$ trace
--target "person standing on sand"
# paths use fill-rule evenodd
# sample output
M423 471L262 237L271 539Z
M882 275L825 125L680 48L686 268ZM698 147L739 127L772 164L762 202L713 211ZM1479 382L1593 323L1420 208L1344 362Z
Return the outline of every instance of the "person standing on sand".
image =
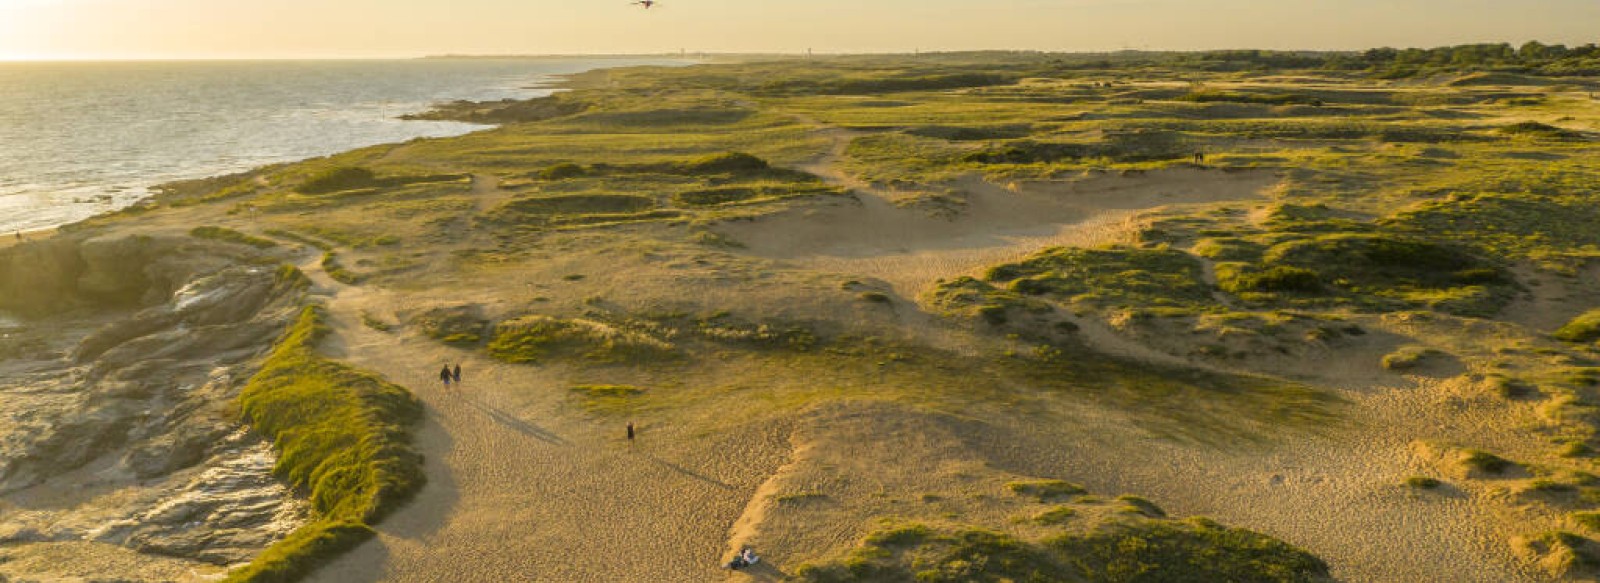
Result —
M636 431L634 423L630 421L626 427L626 436L630 443L634 443Z
M452 372L452 378L455 383L460 384L461 380L462 370L460 364L456 364Z
M453 377L452 372L448 365L445 365L440 372L440 378L446 388L450 387Z

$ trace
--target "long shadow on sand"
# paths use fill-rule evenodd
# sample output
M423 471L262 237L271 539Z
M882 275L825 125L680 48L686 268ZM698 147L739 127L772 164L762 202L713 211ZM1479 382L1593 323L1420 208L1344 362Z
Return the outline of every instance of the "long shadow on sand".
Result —
M675 463L661 459L652 454L644 454L645 458L659 465L685 476L695 479L724 490L735 490L736 487L711 477L701 474Z
M554 433L527 422L492 406L471 398L462 398L463 402L483 413L496 423L502 426L525 435L553 445L568 445L567 441Z

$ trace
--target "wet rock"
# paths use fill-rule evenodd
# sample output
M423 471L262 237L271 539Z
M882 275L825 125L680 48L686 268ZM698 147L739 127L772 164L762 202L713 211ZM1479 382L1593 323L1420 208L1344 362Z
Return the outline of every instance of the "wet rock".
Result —
M291 531L306 518L307 509L304 503L294 499L288 489L271 475L275 460L267 443L257 442L234 447L209 462L205 470L147 507L120 520L112 521L89 535L91 540L126 546L142 552L195 559L222 565L244 561ZM225 440L235 443L249 439L242 430Z

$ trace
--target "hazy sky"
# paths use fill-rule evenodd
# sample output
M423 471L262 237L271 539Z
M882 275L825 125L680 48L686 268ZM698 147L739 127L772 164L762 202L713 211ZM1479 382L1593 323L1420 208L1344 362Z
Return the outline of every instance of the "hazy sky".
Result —
M1102 50L1119 49L1289 48L1350 49L1377 46L1422 46L1491 41L1581 44L1600 41L1600 0L667 0L648 12L621 0L0 0L0 58L186 58L399 57L446 53L625 53L677 51L844 52L983 49Z

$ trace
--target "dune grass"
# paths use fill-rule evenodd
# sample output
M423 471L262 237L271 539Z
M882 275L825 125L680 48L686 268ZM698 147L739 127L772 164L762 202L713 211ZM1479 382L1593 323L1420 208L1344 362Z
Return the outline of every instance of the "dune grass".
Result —
M676 348L673 344L642 331L633 330L590 319L567 319L536 315L508 321L496 325L488 349L490 356L509 363L530 364L558 358L579 358L592 363L646 363L670 360L675 357Z
M1229 528L1203 518L1175 521L1135 514L1097 520L1077 527L1070 507L1058 507L1046 512L1042 524L1062 530L1036 540L971 526L937 528L919 524L894 526L867 535L855 549L838 559L801 565L794 573L797 580L812 583L838 583L876 581L905 582L1052 582L1227 581L1245 583L1308 582L1326 580L1329 567L1320 559L1287 543L1244 529Z
M1581 343L1592 342L1600 340L1600 310L1594 310L1581 315L1571 321L1555 332L1553 336L1560 340L1568 342Z
M258 431L272 439L279 456L275 473L309 498L314 512L310 522L269 548L248 565L232 571L226 581L238 583L273 583L299 580L322 563L374 536L371 526L415 493L424 481L421 456L410 446L409 427L421 419L422 407L408 392L373 375L318 356L314 346L328 331L319 307L306 307L241 393L240 404L244 418Z
M220 241L245 245L261 249L268 249L278 246L277 242L271 240L253 236L228 228L213 226L200 226L191 230L190 235L196 238Z

